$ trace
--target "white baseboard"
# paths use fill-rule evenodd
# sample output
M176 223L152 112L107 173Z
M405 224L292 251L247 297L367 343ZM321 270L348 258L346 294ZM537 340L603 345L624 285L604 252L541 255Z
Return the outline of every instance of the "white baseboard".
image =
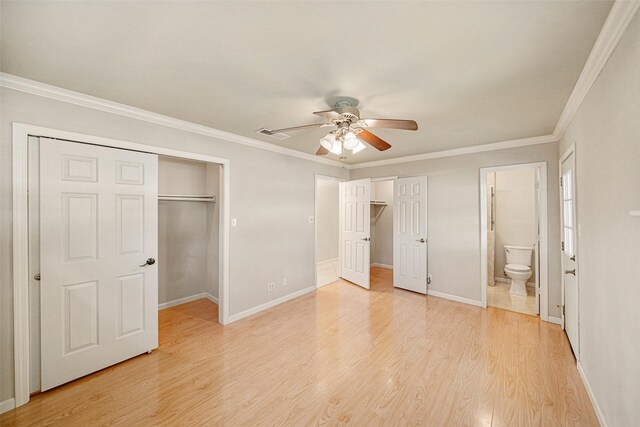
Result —
M548 322L560 325L562 325L562 318L553 316L547 316L549 317L545 320Z
M171 301L159 304L158 305L158 310L161 310L183 304L201 299L206 298L212 301L218 305L218 299L210 294L205 292Z
M215 303L219 305L219 299L211 294L209 293L205 293L205 298L206 298Z
M393 265L384 264L380 263L371 263L371 267L377 267L389 269L393 269Z
M601 426L604 427L609 427L605 420L604 415L596 399L592 389L589 381L580 362L578 362L577 367L579 374L585 386L587 392L595 411Z
M229 316L229 323L231 323L244 318L260 312L285 302L316 290L316 286L312 286L301 290L284 296L260 305L254 307L233 315Z
M482 307L482 302L480 301L467 298L454 295L432 290L428 290L427 293L429 295L454 301L475 306Z
M10 398L0 402L0 414L2 414L9 411L14 409L15 407L15 400L14 398Z

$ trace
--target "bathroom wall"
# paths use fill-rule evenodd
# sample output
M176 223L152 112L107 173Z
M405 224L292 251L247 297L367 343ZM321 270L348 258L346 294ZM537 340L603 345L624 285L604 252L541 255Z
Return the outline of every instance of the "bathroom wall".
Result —
M381 181L372 183L372 200L383 201L387 202L387 206L371 206L371 263L389 266L393 266L393 195L394 181Z
M495 216L496 221L495 232L495 277L509 279L504 274L504 269L506 262L506 257L504 245L512 245L533 246L536 239L535 172L532 168L519 170L497 172L495 179L496 196L495 201L496 205ZM534 282L534 274L529 282ZM533 256L532 259L532 270L535 270L533 266Z
M334 180L318 179L316 182L316 219L317 235L316 250L316 262L320 262L338 258L339 254L339 182Z

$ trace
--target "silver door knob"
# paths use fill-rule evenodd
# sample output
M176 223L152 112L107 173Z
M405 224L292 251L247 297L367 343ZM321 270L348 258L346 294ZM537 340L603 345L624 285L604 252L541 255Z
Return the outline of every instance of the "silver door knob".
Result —
M574 269L570 270L566 270L565 269L564 274L571 274L575 276L575 274L576 270Z
M416 239L416 242L423 243L425 243L426 240L423 238L419 239Z
M365 241L369 241L372 240L368 237L364 238L361 238L361 240Z
M141 265L138 266L140 267L144 267L148 265L152 265L156 262L154 258L148 258L145 263Z

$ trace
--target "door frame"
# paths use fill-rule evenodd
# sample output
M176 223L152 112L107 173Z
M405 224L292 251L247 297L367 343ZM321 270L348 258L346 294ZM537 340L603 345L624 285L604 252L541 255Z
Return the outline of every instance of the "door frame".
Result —
M547 162L535 162L531 163L515 164L510 165L480 168L480 249L481 301L482 307L487 308L488 265L487 233L488 229L487 206L487 174L495 172L500 172L523 169L533 169L538 171L538 195L536 216L538 220L540 233L538 246L539 270L536 279L536 286L539 290L539 313L540 318L545 321L549 321L548 308L548 225L547 192Z
M314 284L316 288L318 288L317 275L318 273L317 268L318 264L317 259L317 249L318 235L317 222L318 212L317 187L318 181L324 180L327 181L333 181L337 183L347 181L347 179L332 176L317 174L315 174L314 183L314 248L313 252L314 268ZM341 266L342 266L340 254L340 229L339 227L338 240L339 253L338 256L338 264L340 272L339 277L341 274ZM338 194L338 206L340 203L340 194Z
M14 365L14 379L15 407L26 404L30 398L30 378L29 374L30 354L29 344L30 340L29 265L28 170L28 137L41 137L129 150L218 164L222 166L221 202L219 229L220 237L219 248L221 263L219 274L219 322L224 325L229 323L229 290L230 286L229 273L230 266L229 261L230 173L230 160L196 153L113 139L18 123L14 122L12 126L12 187L13 275Z
M573 189L573 223L575 224L574 235L574 254L576 258L574 262L575 274L577 305L576 309L577 311L577 335L578 341L575 352L576 361L580 362L580 303L579 256L578 251L579 231L577 207L577 173L576 148L574 143L560 156L558 164L559 181L562 176L562 163L572 155L574 156L572 179ZM565 331L565 318L563 309L565 305L565 281L563 252L561 248L560 258L561 280L561 327ZM559 213L561 233L561 241L563 237L563 196L562 189L558 181L559 195Z

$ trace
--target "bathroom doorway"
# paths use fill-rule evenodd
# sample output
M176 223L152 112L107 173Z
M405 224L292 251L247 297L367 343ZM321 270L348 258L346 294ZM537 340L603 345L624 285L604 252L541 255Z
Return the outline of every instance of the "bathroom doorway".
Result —
M534 163L481 169L481 252L482 296L483 306L490 306L531 315L539 315L547 321L547 258L546 163Z

